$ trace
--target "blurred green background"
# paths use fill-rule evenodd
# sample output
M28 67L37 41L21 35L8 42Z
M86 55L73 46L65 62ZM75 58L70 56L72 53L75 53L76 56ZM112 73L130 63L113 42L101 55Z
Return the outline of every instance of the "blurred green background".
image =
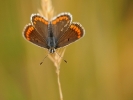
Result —
M67 47L64 57L68 62L67 64L63 62L61 64L61 70L60 77L64 99L65 100L133 100L133 0L52 0L52 4L57 15L62 12L70 12L73 16L73 20L81 23L86 31L85 37L79 41L74 43ZM47 57L41 67L39 64L46 54L45 50L29 43L22 38L22 31L25 25L30 22L30 15L33 13L37 13L39 8L41 8L41 0L1 0L0 3L0 63L0 100L59 100L59 96L56 73L54 64Z

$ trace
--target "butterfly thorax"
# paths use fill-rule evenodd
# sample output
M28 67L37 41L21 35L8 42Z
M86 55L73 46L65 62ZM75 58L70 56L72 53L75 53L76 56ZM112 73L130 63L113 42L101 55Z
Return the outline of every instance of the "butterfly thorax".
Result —
M54 36L53 35L51 23L51 21L48 26L48 36L47 43L49 48L48 48L50 53L54 53L55 52L56 42L54 41L56 41Z
M50 48L48 48L50 53L54 53L55 51L55 45L56 47L55 38L53 37L48 37L48 42L47 40L48 44L48 47Z

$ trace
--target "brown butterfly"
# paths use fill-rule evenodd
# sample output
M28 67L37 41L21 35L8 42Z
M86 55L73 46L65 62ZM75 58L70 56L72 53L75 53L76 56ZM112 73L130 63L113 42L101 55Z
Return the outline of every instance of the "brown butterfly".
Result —
M26 27L24 29L23 34L25 39L41 47L48 49L50 53L54 53L55 51L55 49L66 46L66 45L70 44L84 36L85 32L84 28L82 27L80 23L74 22L72 22L72 15L69 13L62 13L60 14L52 19L53 20L49 21L44 17L38 14L32 14L31 17L31 24L26 25Z

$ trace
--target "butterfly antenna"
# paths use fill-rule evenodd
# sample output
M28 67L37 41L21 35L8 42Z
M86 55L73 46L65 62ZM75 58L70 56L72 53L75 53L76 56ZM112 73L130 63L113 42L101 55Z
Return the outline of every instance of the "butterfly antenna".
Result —
M47 56L49 55L47 54L40 63L41 66Z
M61 56L56 52L55 52L59 57L63 59L66 64L68 62Z

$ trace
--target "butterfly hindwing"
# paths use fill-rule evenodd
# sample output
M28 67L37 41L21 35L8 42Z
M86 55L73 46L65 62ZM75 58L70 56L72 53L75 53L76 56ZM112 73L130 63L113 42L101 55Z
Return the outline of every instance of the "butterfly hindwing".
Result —
M57 42L57 46L55 47L58 48L63 47L73 42L74 42L84 36L84 33L85 35L84 29L79 23L73 22L67 30L63 35L64 36L61 36Z
M30 25L26 25L23 32L24 38L29 41L32 42L32 43L37 45L41 47L48 48L48 47L45 41L41 35L37 32L33 25L29 24Z

